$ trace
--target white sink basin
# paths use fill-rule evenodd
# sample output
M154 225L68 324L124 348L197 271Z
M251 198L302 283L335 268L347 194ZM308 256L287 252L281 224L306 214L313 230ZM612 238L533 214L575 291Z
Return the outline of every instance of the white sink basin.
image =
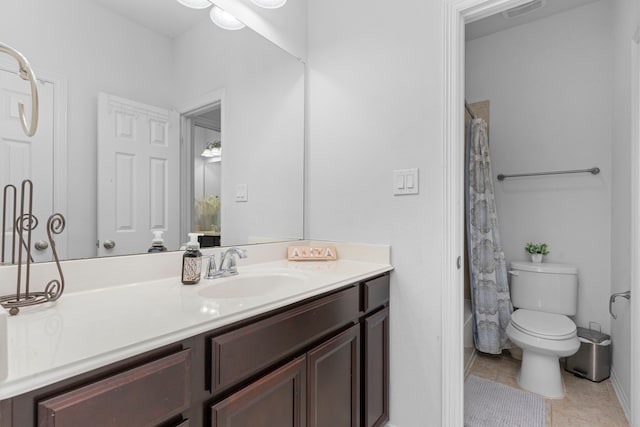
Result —
M267 272L255 272L245 273L241 272L239 275L211 280L210 284L198 291L199 295L206 298L220 299L243 298L261 297L274 294L293 291L302 287L310 281L309 276L303 273L288 271L271 271Z

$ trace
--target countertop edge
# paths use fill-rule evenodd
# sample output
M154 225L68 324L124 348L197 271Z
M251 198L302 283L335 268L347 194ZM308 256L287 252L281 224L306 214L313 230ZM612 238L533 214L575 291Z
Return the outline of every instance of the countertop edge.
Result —
M175 343L249 318L267 313L346 286L357 283L365 279L389 272L393 270L393 265L384 265L361 274L355 275L339 281L288 297L279 299L240 313L228 316L222 319L217 319L205 322L158 336L153 336L148 339L132 345L110 351L50 370L45 374L39 372L30 377L22 377L4 384L0 383L0 400L10 399L93 370L107 366L161 347Z

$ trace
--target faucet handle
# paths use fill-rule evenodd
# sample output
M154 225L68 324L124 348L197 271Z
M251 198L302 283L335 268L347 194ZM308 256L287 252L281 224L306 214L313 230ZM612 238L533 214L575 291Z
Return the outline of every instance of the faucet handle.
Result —
M217 271L215 259L215 254L213 254L209 256L209 260L206 274L205 279L212 279L218 276L221 272Z

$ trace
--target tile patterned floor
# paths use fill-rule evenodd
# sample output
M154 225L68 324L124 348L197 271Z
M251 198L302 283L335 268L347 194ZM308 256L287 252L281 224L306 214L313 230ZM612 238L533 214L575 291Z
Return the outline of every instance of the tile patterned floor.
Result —
M546 399L547 427L629 427L628 422L619 403L612 385L609 379L596 383L575 376L562 370L566 393L565 399ZM520 362L506 353L495 356L478 353L470 369L469 374L504 384L519 389L517 378L520 366Z

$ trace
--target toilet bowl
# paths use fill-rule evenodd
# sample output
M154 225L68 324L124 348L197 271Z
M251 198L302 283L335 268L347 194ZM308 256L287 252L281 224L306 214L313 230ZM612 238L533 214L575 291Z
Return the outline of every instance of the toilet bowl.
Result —
M577 268L563 264L547 264L523 262L512 262L510 272L511 278L511 297L513 306L517 308L511 315L511 320L506 329L506 334L513 343L522 349L522 359L518 382L522 388L549 398L560 398L564 396L564 390L560 368L559 359L573 355L579 350L580 343L577 337L577 327L567 315L575 315L577 311Z
M576 353L580 346L578 338L576 325L567 317L563 315L519 309L512 314L511 321L506 329L507 335L513 343L522 349L522 362L518 382L523 389L534 392L548 398L560 398L564 397L564 391L559 362L560 358L570 356Z

